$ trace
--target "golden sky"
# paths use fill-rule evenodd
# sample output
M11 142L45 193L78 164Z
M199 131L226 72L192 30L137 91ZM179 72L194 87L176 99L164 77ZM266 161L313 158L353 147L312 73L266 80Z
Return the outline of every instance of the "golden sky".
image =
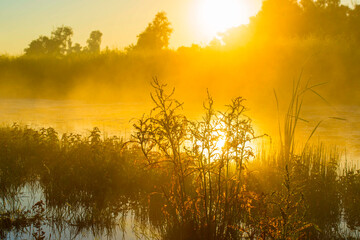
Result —
M63 25L71 26L74 31L73 41L85 45L86 40L92 30L100 30L103 34L103 42L102 47L119 48L121 49L136 41L136 36L146 28L147 24L151 22L157 12L162 10L166 12L174 30L170 43L170 47L175 48L182 45L188 46L193 43L202 44L208 43L219 30L224 30L229 27L247 23L248 17L255 14L260 9L262 0L101 0L0 0L0 53L21 54L30 41L41 35L50 35L51 31L57 27Z

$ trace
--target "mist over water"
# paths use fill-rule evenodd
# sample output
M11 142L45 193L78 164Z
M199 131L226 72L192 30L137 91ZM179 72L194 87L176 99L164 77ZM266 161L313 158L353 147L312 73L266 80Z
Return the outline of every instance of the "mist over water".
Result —
M16 123L36 128L48 127L52 127L57 130L60 134L74 132L83 134L93 129L93 127L99 127L103 133L111 135L119 135L124 136L126 132L130 133L132 125L130 121L141 114L141 108L143 108L143 104L134 102L132 103L88 103L78 100L60 100L38 99L1 99L0 102L2 125L10 125Z
M51 127L57 131L60 136L64 133L77 133L85 135L89 133L94 127L98 127L105 136L119 136L129 139L134 130L133 125L136 119L140 118L144 112L151 108L149 102L132 102L92 103L87 101L77 100L22 99L0 99L0 116L3 126L15 123L28 126L37 129ZM299 144L304 143L312 131L319 121L323 121L319 126L312 138L312 142L317 143L322 143L330 147L337 147L342 152L343 158L358 164L357 160L360 156L360 113L359 108L355 105L329 105L321 103L316 106L305 106L303 110L302 117L305 121L299 122L298 137ZM268 109L252 105L246 113L253 119L255 129L258 135L266 133L276 141L276 136L278 132L278 120L282 121L282 112L279 117L276 109L272 109L273 115L267 115ZM193 104L184 103L184 112L188 114L189 118L196 120L200 119L202 114L199 109L202 103L198 102ZM220 107L225 107L220 105L222 104L216 104Z

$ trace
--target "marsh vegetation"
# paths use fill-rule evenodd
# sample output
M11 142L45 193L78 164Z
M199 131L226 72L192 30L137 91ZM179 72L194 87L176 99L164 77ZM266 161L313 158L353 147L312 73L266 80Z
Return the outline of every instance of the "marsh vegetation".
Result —
M208 43L170 48L171 35L174 30L165 12L159 12L138 36L136 42L122 49L101 48L103 33L99 30L91 31L85 45L73 42L73 28L64 25L56 28L47 36L43 35L30 42L20 56L0 55L0 182L0 239L98 239L265 239L360 239L360 231L359 108L360 44L360 4L342 5L339 0L264 0L260 10L247 24L225 30ZM87 131L76 125L71 132L64 125L87 120ZM99 115L112 126L110 132L97 123ZM112 134L117 127L126 129L126 134ZM338 122L336 136L332 136L335 125L328 122ZM346 119L345 107L353 119ZM336 139L340 146L335 146L330 140ZM320 108L322 117L315 120ZM11 123L15 118L21 123Z
M76 238L85 233L98 237L112 237L117 232L125 229L126 224L132 224L137 237L169 239L350 239L359 237L359 221L358 206L360 186L360 173L351 167L339 169L340 153L335 149L321 145L305 144L301 149L296 141L296 131L305 92L312 90L314 86L295 86L288 110L280 130L280 143L268 148L255 146L254 142L269 137L265 135L259 135L253 130L251 118L247 116L244 98L234 98L223 112L213 108L214 101L209 93L203 105L204 111L203 118L195 121L187 118L182 111L183 104L174 98L174 93L154 78L152 98L154 107L150 113L135 121L132 139L125 140L117 137L103 137L97 127L87 136L72 134L63 134L60 138L54 129L50 128L37 130L15 124L0 129L1 141L1 234L4 239L11 234L28 234L36 239L50 239L65 236ZM33 206L27 205L22 200L24 190L39 196ZM309 132L309 140L313 133Z

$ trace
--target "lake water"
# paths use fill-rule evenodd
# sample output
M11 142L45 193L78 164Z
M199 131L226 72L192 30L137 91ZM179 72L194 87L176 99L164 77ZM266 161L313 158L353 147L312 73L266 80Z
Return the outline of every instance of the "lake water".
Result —
M75 213L65 208L52 208L45 210L45 216L50 219L58 217L57 213L61 212L62 221L54 222L45 220L42 224L41 227L45 234L45 239L71 239L75 240L112 239L126 239L131 240L139 238L143 232L137 231L136 228L139 224L135 219L135 215L133 211L129 210L112 219L115 224L110 226L96 225L96 222L94 226L82 229L81 226L74 226L69 223L74 217L81 217L81 210ZM32 206L41 200L45 199L42 188L37 184L33 185L26 185L19 190L15 201L10 201L5 203L8 207L8 209L14 209L31 210ZM6 239L33 239L32 234L37 231L33 225L30 227L25 228L18 231L13 231L6 235ZM144 228L145 232L148 229ZM0 203L3 204L1 199ZM45 209L47 208L45 204Z
M110 103L98 104L79 101L65 100L25 99L0 99L0 118L3 125L10 125L16 122L17 123L38 129L44 127L52 127L61 134L67 132L75 132L87 135L91 129L96 126L107 135L119 135L128 138L132 130L132 119L141 117L144 112L148 113L150 108L143 103ZM360 156L360 108L357 106L348 106L338 105L326 109L314 106L309 106L304 109L303 114L306 118L307 122L301 122L299 125L299 135L305 139L307 138L316 124L322 120L321 124L313 137L313 141L324 141L329 147L338 146L339 150L343 152L343 158L353 162L354 166L358 167L358 160ZM57 232L47 226L44 226L47 236L51 233L53 238L94 239L94 238L107 239L106 232L99 235L94 234L90 231L79 234L68 229L61 229ZM136 233L133 229L135 221L134 216L130 210L125 217L125 231L124 233L119 225L111 235L115 239L120 239L124 237L127 239L137 239ZM19 192L23 192L23 199L28 202L23 202L21 206L31 206L40 199L43 198L40 188L34 191L25 188ZM255 128L263 132L277 132L273 129L276 124L275 120L264 120L255 118L254 124L259 123ZM10 239L16 239L31 238L28 234L15 235L15 233L9 235Z
M79 101L63 100L28 99L0 99L0 116L2 124L11 124L15 122L21 125L25 125L36 128L48 127L52 127L60 133L71 132L86 133L96 126L104 133L122 135L131 130L131 119L141 117L141 103L134 103L128 104L124 103L98 104L88 103Z
M141 117L143 113L148 113L151 107L142 102L134 103L126 103L118 102L101 104L70 100L23 99L0 99L0 123L6 125L10 125L15 122L21 125L27 125L35 128L52 127L61 134L67 132L75 132L87 135L96 125L105 135L119 135L128 138L132 130L133 120ZM313 137L313 141L321 141L332 147L336 145L346 158L350 161L356 162L360 157L360 106L338 105L330 107L326 106L308 106L304 108L302 116L309 122L299 122L299 136L305 139L309 136L313 129L320 120L322 122ZM255 128L261 133L277 134L277 117L275 115L270 119L255 119L254 123L260 123ZM190 117L196 118L197 114L190 114Z

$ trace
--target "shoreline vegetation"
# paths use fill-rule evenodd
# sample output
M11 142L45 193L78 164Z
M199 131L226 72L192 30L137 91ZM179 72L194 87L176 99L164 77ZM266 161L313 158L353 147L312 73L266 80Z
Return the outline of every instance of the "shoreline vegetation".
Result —
M1 207L0 232L3 239L11 233L28 233L35 239L53 239L44 229L50 228L54 238L68 228L74 236L89 232L95 236L111 236L117 228L124 229L126 216L131 215L138 224L136 233L143 237L163 239L353 239L359 238L359 210L360 172L350 167L339 171L340 154L333 148L329 149L322 145L306 144L299 150L295 135L297 123L300 119L301 108L305 90L314 88L306 86L303 90L298 84L294 89L287 113L279 131L281 143L271 148L254 151L253 140L263 137L253 131L251 119L245 114L246 108L242 97L234 98L224 111L218 112L213 106L214 102L209 93L204 105L203 119L191 122L182 113L182 104L173 98L173 91L169 91L165 85L154 79L152 97L154 107L149 115L145 115L134 123L134 133L130 141L115 137L103 137L97 127L87 136L64 134L61 138L53 128L37 130L17 125L0 128L0 181ZM21 202L21 192L25 187L40 191L42 198L32 206L24 206Z
M186 100L201 103L203 96L189 95L188 88L199 93L208 88L220 102L226 103L228 96L234 97L239 94L259 104L263 104L263 96L273 98L273 87L284 93L291 89L293 76L299 74L299 69L304 69L304 79L309 79L313 82L328 82L321 90L323 96L327 99L331 99L332 103L347 104L360 104L358 91L359 87L358 75L360 75L359 68L353 65L360 60L360 53L357 48L359 42L340 37L332 38L309 37L304 39L297 38L277 40L267 43L256 43L233 49L220 46L219 48L194 46L176 50L165 49L147 52L125 52L118 50L106 50L97 54L85 54L64 56L60 58L51 56L31 57L22 56L16 57L0 56L0 98L32 98L84 100L94 102L103 102L120 101L125 102L146 101L151 77L156 76L172 85L176 86L179 95Z

